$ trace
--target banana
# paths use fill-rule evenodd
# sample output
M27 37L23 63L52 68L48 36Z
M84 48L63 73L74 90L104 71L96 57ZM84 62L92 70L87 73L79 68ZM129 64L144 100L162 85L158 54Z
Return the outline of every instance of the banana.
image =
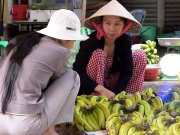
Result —
M86 118L87 120L88 118L88 121L93 122L89 124L95 129L94 131L96 131L100 130L99 124L98 123L95 118L91 112L87 112L88 117L87 115ZM91 124L92 124L93 125L91 125Z
M155 96L154 98L157 104L159 109L162 110L163 108L163 103L162 99L158 96Z
M110 114L110 113L107 107L102 104L103 103L97 102L96 105L97 108L101 109L104 114L106 120L109 116Z
M127 94L126 91L122 91L113 98L116 100L118 100L125 96Z
M122 98L131 100L132 104L135 105L136 105L136 100L135 102L134 96L130 95L126 95Z
M142 123L143 121L143 117L142 116L139 112L135 111L131 114L131 122L135 123L133 124L138 124L138 125Z
M180 100L180 97L178 93L174 91L173 94L173 99L176 100Z
M129 108L133 106L133 102L129 99L125 99L125 106Z
M180 108L180 100L174 100L170 102L168 106L168 109L171 110L177 110L175 109Z
M134 97L136 104L141 100L141 95L139 91L137 91L134 93Z
M105 115L103 112L100 108L96 106L95 109L95 110L98 115L98 120L99 124L98 122L100 128L103 129L105 128L105 118L106 120Z
M95 112L95 108L93 108L93 110L91 112L97 123L98 123L99 118L97 117L99 117L96 111Z
M80 124L78 125L82 125L86 131L93 131L93 129L87 122L85 118L84 110L81 116L79 112L80 112L80 107L78 106L76 106L74 111L74 115L75 119L77 122L78 123Z
M155 97L154 92L155 91L151 88L148 88L146 92L146 94L148 98L153 97Z
M105 124L106 129L111 129L113 125L118 124L116 123L121 123L121 118L119 117L114 117L108 121L106 121L106 126Z
M120 117L122 116L118 113L113 113L112 114L111 113L107 119L106 118L106 122L107 122L113 118L114 117Z
M127 135L128 134L128 130L132 127L134 126L132 122L127 122L123 124L122 124L119 130L119 135Z
M144 117L145 113L145 107L144 106L140 104L139 107L139 109L138 110L142 117Z
M179 135L180 127L180 122L172 124L169 128L170 133L173 135Z
M145 114L146 116L150 115L151 111L151 108L148 102L144 100L140 100L139 103L139 104L144 106L145 110Z
M154 113L150 113L149 115L145 117L146 124L147 123L152 123L152 122L154 118Z
M128 131L127 135L134 135L135 131L136 133L136 129L133 125L133 127L131 127Z
M84 131L84 127L80 124L78 123L76 119L73 121L75 122L75 126L81 131Z
M92 96L90 100L90 101L93 106L98 102L99 96Z
M136 135L145 135L145 131L137 131L133 134Z
M122 107L120 103L116 103L115 105L114 103L113 109L112 107L111 113L119 113L119 111L121 108Z
M166 135L165 130L160 128L155 124L152 124L150 127L150 131L153 132L154 132L158 135ZM169 135L168 133L167 135Z

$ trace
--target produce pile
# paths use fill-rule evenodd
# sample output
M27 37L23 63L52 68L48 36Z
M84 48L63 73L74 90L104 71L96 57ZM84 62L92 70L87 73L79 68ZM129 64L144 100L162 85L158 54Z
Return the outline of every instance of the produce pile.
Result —
M108 135L180 135L180 93L179 89L173 91L173 98L174 98L171 102L167 103L163 102L161 98L156 94L152 88L146 88L140 95L139 91L134 94L130 94L123 91L116 95L113 99L109 99L103 96L83 95L77 97L76 101L76 105L74 109L74 120L72 124L82 131L90 131L107 130Z
M141 47L141 49L145 52L147 56L147 60L148 64L158 64L160 60L158 53L157 55L156 42L154 41L147 40L146 43L147 44L142 44Z

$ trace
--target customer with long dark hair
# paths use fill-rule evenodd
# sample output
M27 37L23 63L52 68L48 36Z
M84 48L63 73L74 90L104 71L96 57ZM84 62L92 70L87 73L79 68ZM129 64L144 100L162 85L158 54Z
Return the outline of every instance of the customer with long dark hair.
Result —
M75 99L79 90L80 81L77 73L67 68L67 64L70 51L69 51L73 46L74 40L83 40L88 38L80 34L80 22L77 16L71 11L63 9L54 12L47 27L39 31L17 36L12 40L7 48L5 56L1 59L0 72L0 128L0 135L35 135L50 134L48 135L56 134L54 130L54 126L61 123L70 122L73 120L73 111Z

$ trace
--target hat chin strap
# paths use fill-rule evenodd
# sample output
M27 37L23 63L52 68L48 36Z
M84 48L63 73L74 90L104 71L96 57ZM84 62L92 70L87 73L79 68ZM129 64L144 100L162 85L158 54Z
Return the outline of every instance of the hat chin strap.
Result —
M97 31L96 37L98 37L96 38L100 40L104 35L106 37L104 38L108 38L105 33L102 27L98 24L96 22L92 21L92 23L94 27ZM114 40L121 36L123 34L128 31L128 30L131 26L132 25L132 21L129 21L127 24L118 36L111 40Z

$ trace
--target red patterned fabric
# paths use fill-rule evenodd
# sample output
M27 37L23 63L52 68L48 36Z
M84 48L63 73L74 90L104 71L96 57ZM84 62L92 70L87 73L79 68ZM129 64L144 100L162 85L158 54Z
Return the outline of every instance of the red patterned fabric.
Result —
M115 86L118 80L120 73L115 74L111 74L110 75L109 70L112 65L112 57L105 57L104 55L104 51L100 49L98 49L93 52L89 62L87 66L87 72L89 76L99 84L111 89L113 89ZM146 54L142 51L140 50L138 50L132 53L134 54L132 55L133 59L133 75L126 88L126 91L129 93L135 93L133 92L138 91L142 92L144 77L145 70L147 58ZM98 94L96 93L95 93L96 95Z

